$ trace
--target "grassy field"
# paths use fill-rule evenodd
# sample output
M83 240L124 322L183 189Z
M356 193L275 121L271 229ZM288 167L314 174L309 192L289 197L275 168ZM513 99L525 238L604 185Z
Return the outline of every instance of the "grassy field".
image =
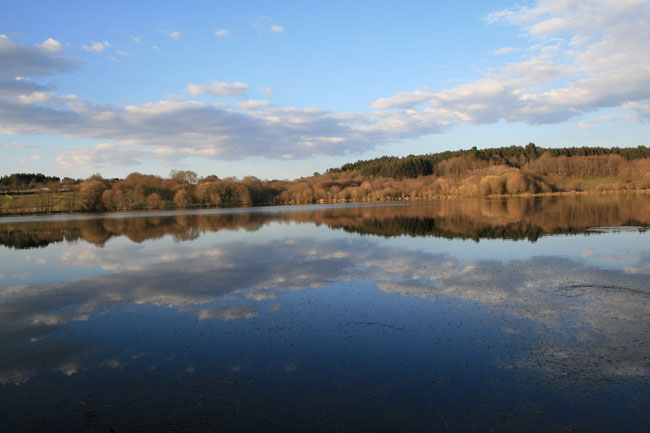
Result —
M75 208L74 192L64 192L60 193L44 193L22 194L18 195L14 194L10 194L0 195L0 214L21 214L44 213L69 212L79 210Z
M0 195L0 215L18 215L39 214L80 212L84 211L79 205L78 197L76 199L76 192L69 191L56 193L44 192L13 194L8 194ZM169 209L176 208L176 204L171 200L163 200L161 209ZM198 205L188 206L191 207L198 207Z

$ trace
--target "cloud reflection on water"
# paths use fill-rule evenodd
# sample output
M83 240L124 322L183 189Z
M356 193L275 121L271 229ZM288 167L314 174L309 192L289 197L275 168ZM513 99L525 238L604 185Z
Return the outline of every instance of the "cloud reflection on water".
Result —
M0 383L22 383L39 371L52 370L71 375L84 368L84 357L103 348L76 341L60 342L54 331L65 332L66 325L73 321L88 321L97 316L131 304L173 307L179 315L192 314L199 323L213 318L225 322L241 320L262 320L257 302L274 301L271 313L281 311L281 304L291 298L291 291L357 282L370 281L381 291L404 296L427 298L422 302L435 302L439 299L460 299L491 308L495 317L507 315L519 318L523 328L516 331L530 339L529 353L517 360L504 362L504 367L529 368L560 376L570 370L575 377L647 376L650 347L647 343L647 331L650 325L650 255L644 254L634 268L603 270L566 257L541 256L525 260L477 260L469 263L451 255L427 253L387 246L372 238L320 240L308 238L290 238L280 241L256 244L232 242L194 249L176 244L142 260L140 249L118 248L114 267L109 264L105 274L56 283L0 288L0 340L6 353L18 354L0 359ZM73 260L87 265L98 258L87 255L84 246ZM114 253L107 245L108 255L100 256L103 261Z

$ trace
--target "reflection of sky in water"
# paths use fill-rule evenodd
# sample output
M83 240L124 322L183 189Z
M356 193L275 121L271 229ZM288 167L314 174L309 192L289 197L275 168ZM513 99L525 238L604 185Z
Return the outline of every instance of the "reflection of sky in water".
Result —
M225 230L217 232L207 232L191 242L178 242L169 236L158 239L152 239L136 244L123 237L112 238L101 248L85 242L51 244L48 248L24 250L2 250L2 265L0 269L0 286L38 284L135 268L148 263L172 261L195 250L209 249L216 245L233 242L249 244L264 244L283 241L287 238L308 239L319 241L342 239L368 239L366 237L302 223L275 223L255 232ZM478 242L472 240L446 239L433 237L417 238L405 236L390 238L373 238L378 247L398 248L407 251L418 251L434 254L447 254L461 261L529 259L541 256L561 256L590 265L611 269L626 269L630 272L649 271L648 258L643 254L648 252L648 234L635 232L620 232L586 235L565 235L542 237L535 242L488 239L483 239Z
M107 430L111 421L129 430L129 419L139 412L161 419L148 425L151 430L187 425L204 418L215 429L231 427L285 431L298 424L308 430L328 427L392 431L408 426L456 430L513 431L537 428L551 431L576 426L597 430L634 430L647 424L650 346L647 331L650 321L650 232L541 237L537 242L482 239L479 243L457 239L361 236L306 223L271 223L256 231L232 230L205 232L192 241L177 242L170 236L133 243L125 237L110 238L101 248L84 241L55 243L37 250L0 249L0 340L3 350L0 366L0 412L10 427L21 425L20 416L34 415L33 398L39 399L39 406ZM44 390L58 387L68 390L66 401ZM50 426L63 426L50 414Z
M563 256L597 266L612 268L619 268L630 265L638 265L643 259L642 255L650 250L648 246L648 235L635 232L625 232L623 233L606 233L595 235L562 235L540 238L535 243L506 240L483 239L478 242L471 240L462 241L437 238L413 238L405 237L387 240L388 244L411 250L417 249L431 253L444 252L464 260L469 261L486 259L509 260L514 258L527 259L538 256Z

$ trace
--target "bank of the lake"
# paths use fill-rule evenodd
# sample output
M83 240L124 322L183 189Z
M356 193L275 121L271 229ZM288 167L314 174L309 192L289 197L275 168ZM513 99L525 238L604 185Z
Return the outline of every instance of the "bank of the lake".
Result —
M13 207L7 205L7 200L16 200L8 195L0 196L0 217L33 215L101 213L139 211L210 209L251 208L263 206L280 206L328 204L346 204L413 202L422 202L448 200L461 200L478 197L474 196L452 195L445 195L422 197L401 196L397 197L386 197L374 200L333 199L329 201L322 199L310 203L295 202L267 204L263 203L255 205L251 204L227 205L218 206L193 203L185 206L179 206L172 200L162 201L157 207L149 207L145 206L118 208L110 209L86 210L74 206L74 193L70 192L63 195L45 193L30 195L28 199L20 198L24 202ZM493 194L479 197L487 199L530 198L535 197L594 196L650 194L650 189L627 189L625 190L578 191L562 191L538 193L504 194Z

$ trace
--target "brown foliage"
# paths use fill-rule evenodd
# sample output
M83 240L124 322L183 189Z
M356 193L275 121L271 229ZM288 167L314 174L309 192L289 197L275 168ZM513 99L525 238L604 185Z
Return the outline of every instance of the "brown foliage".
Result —
M180 208L186 208L191 202L191 198L187 191L183 189L179 190L178 190L173 199L174 203Z
M78 199L79 206L83 210L99 210L102 206L102 195L106 188L105 182L92 178L82 183L79 190Z
M153 193L146 197L146 204L148 209L159 209L164 207L164 204L159 194L157 193Z

